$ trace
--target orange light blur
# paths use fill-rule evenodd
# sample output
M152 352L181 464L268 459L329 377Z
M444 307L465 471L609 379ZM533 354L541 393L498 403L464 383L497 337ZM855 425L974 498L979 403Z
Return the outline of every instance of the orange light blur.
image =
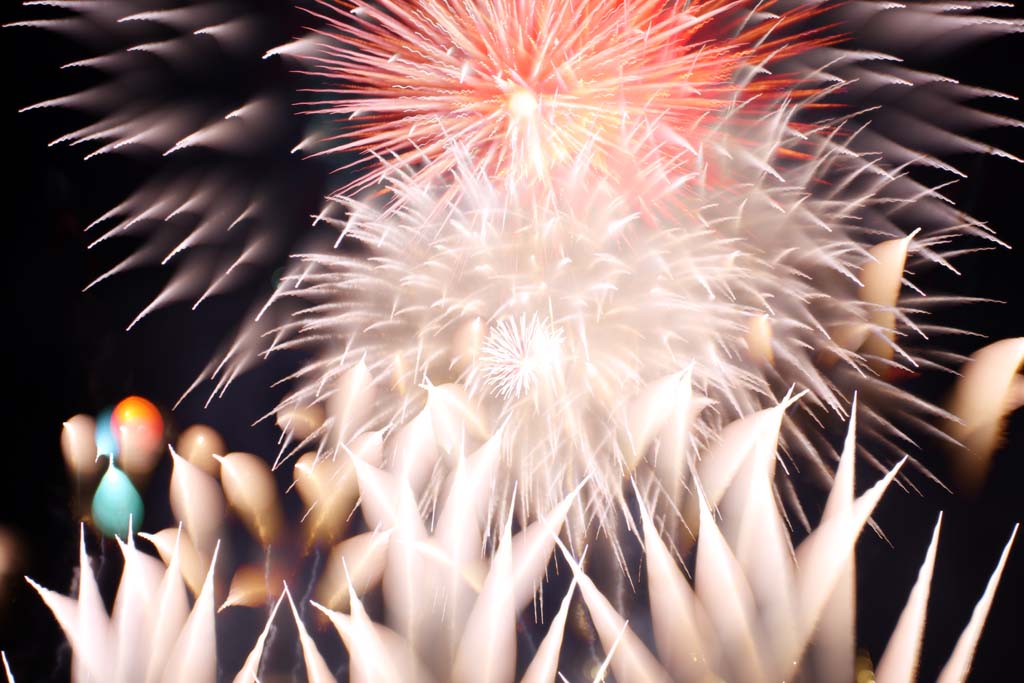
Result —
M111 425L119 441L121 466L123 470L131 476L146 476L154 467L163 449L164 423L159 409L151 401L139 396L129 396L118 403L114 408L111 419Z

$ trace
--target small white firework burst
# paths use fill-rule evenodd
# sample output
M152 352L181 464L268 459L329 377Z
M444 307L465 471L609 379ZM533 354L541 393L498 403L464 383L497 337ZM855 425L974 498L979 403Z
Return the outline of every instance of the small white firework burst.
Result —
M524 312L518 319L511 317L500 320L488 331L480 350L479 368L485 384L490 387L495 395L506 400L514 400L527 395L539 385L550 391L556 390L564 382L559 382L562 364L564 335L561 330L553 326L549 319L540 317L535 311L528 321Z

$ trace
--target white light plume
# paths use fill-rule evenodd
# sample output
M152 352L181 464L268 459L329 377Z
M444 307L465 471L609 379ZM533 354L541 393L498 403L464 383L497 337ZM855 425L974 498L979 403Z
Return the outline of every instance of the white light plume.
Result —
M332 607L311 603L333 623L348 653L352 681L472 680L498 683L582 680L579 670L610 671L618 681L731 681L755 683L783 680L852 680L855 642L852 627L830 648L844 655L827 661L823 670L814 655L829 624L848 618L832 597L854 570L854 543L900 467L895 467L858 497L852 487L856 446L853 421L841 457L837 482L818 526L795 549L784 529L783 512L772 492L777 433L748 418L735 426L750 437L740 451L705 455L740 462L716 508L699 488L689 494L699 509L699 531L693 568L683 567L659 532L649 488L634 481L639 520L624 512L644 545L642 559L626 570L646 583L650 614L648 627L626 620L588 570L596 562L562 544L559 531L572 497L551 517L513 534L514 512L507 510L491 551L483 551L480 534L489 513L478 483L493 470L493 453L485 452L461 459L436 515L418 510L407 483L394 473L355 460L368 523L378 529L367 534L387 548L386 559L354 572L363 551L350 553L340 567L345 599ZM218 667L212 590L216 556L190 611L176 551L165 566L128 543L119 544L126 560L111 619L101 601L83 541L78 598L67 598L34 584L72 643L76 681L213 681ZM895 683L914 681L939 533L937 524L919 576L879 663L876 680ZM281 666L264 660L267 639L283 599L289 599L310 683L335 681L286 586L279 599L266 605L268 621L234 681L253 682L265 667ZM941 681L964 680L1014 538L1012 534L982 597L941 675ZM517 626L531 602L544 604L546 571L565 562L574 577L539 643L527 644ZM573 603L586 610L582 628L592 630L603 651L589 665L563 646ZM386 610L369 612L362 599L379 585ZM528 647L517 671L519 649Z

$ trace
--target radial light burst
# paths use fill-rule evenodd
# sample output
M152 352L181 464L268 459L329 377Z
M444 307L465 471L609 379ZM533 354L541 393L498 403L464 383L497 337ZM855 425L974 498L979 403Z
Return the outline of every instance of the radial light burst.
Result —
M754 119L785 101L817 94L817 84L801 82L805 74L768 70L790 57L837 41L837 36L805 23L823 9L816 3L778 10L780 3L701 0L694 2L591 0L569 3L558 0L482 2L478 0L320 3L322 47L310 60L312 74L331 82L307 111L330 114L340 120L343 129L326 152L360 151L361 174L341 191L357 190L376 183L387 170L373 161L381 156L418 169L416 182L439 182L457 164L448 144L453 139L474 150L476 164L489 175L514 182L548 179L553 169L573 161L585 149L596 148L591 162L625 183L630 169L621 167L631 155L645 157L647 163L665 163L677 176L702 166L702 147L729 133L719 130L722 114L740 107ZM645 145L637 150L628 139L642 132Z

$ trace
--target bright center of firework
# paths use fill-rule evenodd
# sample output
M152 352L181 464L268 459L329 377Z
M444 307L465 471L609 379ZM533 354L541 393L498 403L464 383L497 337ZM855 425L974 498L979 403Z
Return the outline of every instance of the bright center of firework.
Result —
M503 399L517 399L528 394L540 383L552 383L561 364L563 336L561 330L554 327L547 318L541 318L534 314L528 321L524 313L519 319L507 318L500 321L489 331L481 349L480 363L485 382L495 395Z
M530 90L523 88L517 88L507 95L507 108L516 119L526 119L532 117L539 105L536 96Z

